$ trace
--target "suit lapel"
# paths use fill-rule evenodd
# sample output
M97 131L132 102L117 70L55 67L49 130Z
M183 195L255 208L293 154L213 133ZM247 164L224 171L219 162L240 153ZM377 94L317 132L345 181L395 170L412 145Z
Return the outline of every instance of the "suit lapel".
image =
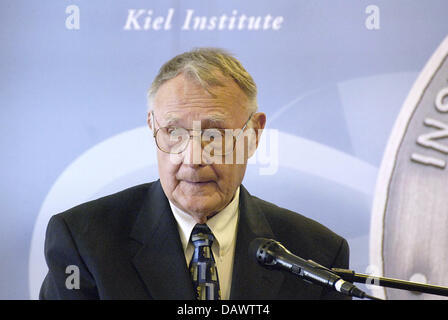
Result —
M240 215L237 236L237 242L235 250L235 259L232 280L232 285L230 299L234 300L255 299L267 299L265 300L275 299L278 292L283 281L284 276L280 271L267 269L258 264L255 257L248 253L249 246L253 239L260 237L267 238L274 238L272 231L263 213L253 201L251 196L241 184L239 211L240 209Z
M159 181L152 184L141 210L137 218L130 237L140 242L142 246L133 259L133 263L142 280L145 284L152 298L165 300L184 299L194 299L195 295L189 272L187 268L185 258L175 220L172 213L167 199Z
M195 299L195 293L187 266L175 220L168 202L159 181L152 184L141 210L137 218L130 236L142 244L141 248L134 257L132 262L153 299L164 300L190 300ZM245 188L241 186L239 207L240 213L238 228L230 299L236 300L253 299L275 299L285 276L280 272L275 270L269 270L259 265L255 258L249 255L248 249L252 240L259 237L275 238L266 219Z

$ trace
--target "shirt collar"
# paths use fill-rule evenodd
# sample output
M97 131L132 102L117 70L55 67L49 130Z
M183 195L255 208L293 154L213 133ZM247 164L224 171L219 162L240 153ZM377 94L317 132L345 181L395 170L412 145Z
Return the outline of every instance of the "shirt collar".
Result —
M226 253L231 247L236 235L236 229L238 220L240 187L238 187L232 200L225 208L216 214L206 222L207 225L213 233L219 249L219 254L222 255ZM182 245L185 252L190 239L191 232L196 224L196 222L191 215L183 211L177 207L170 201L169 202L170 206L177 223Z

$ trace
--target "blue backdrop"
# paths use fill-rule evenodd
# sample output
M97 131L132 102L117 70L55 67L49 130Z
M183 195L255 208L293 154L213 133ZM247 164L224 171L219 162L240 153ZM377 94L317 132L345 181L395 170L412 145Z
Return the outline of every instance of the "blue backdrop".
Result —
M392 126L413 83L430 56L448 33L448 2L441 0L374 0L364 1L300 0L212 1L208 0L96 1L48 1L1 0L0 5L0 143L1 148L0 255L0 299L35 299L46 268L43 258L43 241L46 224L49 217L78 203L157 178L153 141L146 125L146 91L162 63L177 54L198 46L222 47L234 53L253 76L259 88L259 109L268 115L267 128L278 130L279 145L277 163L269 174L261 174L260 168L266 168L269 164L257 163L250 165L244 183L251 193L319 221L348 239L351 249L351 268L363 273L369 265L369 239L371 210L378 170ZM203 29L186 20L189 15L208 19ZM249 25L249 17L262 17L260 26ZM224 14L227 18L221 29L216 25ZM238 26L243 14L248 20ZM269 159L275 162L275 154L268 153ZM232 17L236 20L232 29L229 23ZM145 19L152 22L145 31Z

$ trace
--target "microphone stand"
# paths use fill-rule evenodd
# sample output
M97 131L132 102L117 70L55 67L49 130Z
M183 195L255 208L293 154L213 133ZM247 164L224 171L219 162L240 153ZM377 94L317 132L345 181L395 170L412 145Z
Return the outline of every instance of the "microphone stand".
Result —
M352 270L342 269L336 268L332 268L331 271L339 276L344 280L349 282L354 283L354 282L393 288L398 289L417 292L425 293L443 296L448 296L448 287L437 286L407 281L396 279L388 278L356 273ZM374 298L369 296L368 296L368 298Z

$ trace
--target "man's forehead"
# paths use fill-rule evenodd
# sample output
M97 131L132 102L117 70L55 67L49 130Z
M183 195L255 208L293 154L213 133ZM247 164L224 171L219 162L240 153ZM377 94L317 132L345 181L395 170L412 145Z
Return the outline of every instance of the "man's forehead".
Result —
M184 110L182 111L173 111L161 112L160 114L164 122L171 123L177 123L195 121L213 122L218 123L222 123L232 119L230 113L226 112L212 111L208 112L200 111L195 112L193 111Z
M243 110L247 109L248 99L244 92L231 80L227 83L223 83L224 86L214 86L208 91L201 87L197 81L188 78L181 74L162 85L156 94L154 102L154 109L156 117L159 121L164 122L164 125L174 123L182 123L189 126L194 121L205 121L217 123L225 123L232 126L232 121L238 122Z
M199 103L203 100L206 100L212 103L228 102L232 101L248 101L247 97L240 87L236 84L234 80L228 77L220 76L220 85L205 86L205 84L202 84L197 80L182 74L180 74L174 78L167 81L161 85L155 96L155 100L158 104L163 105L191 103Z

